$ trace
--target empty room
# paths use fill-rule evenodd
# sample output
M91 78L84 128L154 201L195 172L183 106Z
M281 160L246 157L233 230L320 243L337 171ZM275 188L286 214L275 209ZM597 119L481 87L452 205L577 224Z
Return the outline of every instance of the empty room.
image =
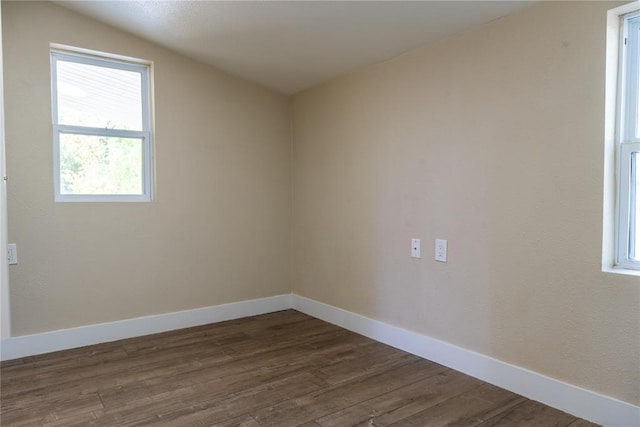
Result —
M640 426L640 1L12 1L2 0L0 43L0 245L8 251L0 264L0 424L4 426L494 426Z

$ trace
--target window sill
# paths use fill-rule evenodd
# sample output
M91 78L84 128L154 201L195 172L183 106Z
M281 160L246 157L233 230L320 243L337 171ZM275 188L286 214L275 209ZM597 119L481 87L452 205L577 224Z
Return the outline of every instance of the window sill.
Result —
M621 274L623 275L636 276L640 277L640 270L632 270L627 268L619 267L606 267L602 269L603 272L608 273Z

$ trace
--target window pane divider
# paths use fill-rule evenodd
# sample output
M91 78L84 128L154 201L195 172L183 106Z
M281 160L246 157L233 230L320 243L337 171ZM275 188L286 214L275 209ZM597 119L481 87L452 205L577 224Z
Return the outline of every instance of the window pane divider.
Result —
M57 132L71 134L99 136L113 137L136 138L141 138L148 139L150 132L146 131L136 131L120 129L104 128L88 127L68 125L59 125L54 125L54 131Z

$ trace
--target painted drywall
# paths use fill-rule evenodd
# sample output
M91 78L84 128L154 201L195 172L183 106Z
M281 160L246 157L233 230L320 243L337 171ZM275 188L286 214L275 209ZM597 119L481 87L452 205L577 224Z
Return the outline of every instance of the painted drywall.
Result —
M290 293L291 198L290 171L290 99L231 76L48 2L2 2L8 186L9 240L18 244L19 264L10 268L12 335L22 335ZM49 43L58 43L153 61L155 109L155 199L150 203L54 203L52 175L52 144L49 61Z
M601 272L606 11L617 4L609 2L543 2L521 12L348 75L294 96L294 216L293 287L297 294L436 338L636 405L640 404L640 278ZM433 261L435 238L448 239L448 263ZM410 259L410 238L422 238L422 259Z

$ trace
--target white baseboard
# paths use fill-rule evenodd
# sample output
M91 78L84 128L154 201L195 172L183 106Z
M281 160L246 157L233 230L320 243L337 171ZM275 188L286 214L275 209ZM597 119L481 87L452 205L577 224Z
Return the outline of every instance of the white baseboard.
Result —
M640 407L566 383L430 337L293 294L276 296L177 312L162 314L4 339L0 343L0 359L5 360L113 341L278 311L291 308L448 367L593 422L607 426L632 427L640 426Z
M632 427L640 426L640 407L563 382L543 375L427 336L375 320L294 294L292 308L309 315L336 325L405 351L454 369L500 387L593 422L607 426Z
M4 361L17 358L118 340L218 322L283 310L291 308L292 304L292 294L276 296L188 310L91 325L36 334L13 337L2 339L0 347L0 359Z

